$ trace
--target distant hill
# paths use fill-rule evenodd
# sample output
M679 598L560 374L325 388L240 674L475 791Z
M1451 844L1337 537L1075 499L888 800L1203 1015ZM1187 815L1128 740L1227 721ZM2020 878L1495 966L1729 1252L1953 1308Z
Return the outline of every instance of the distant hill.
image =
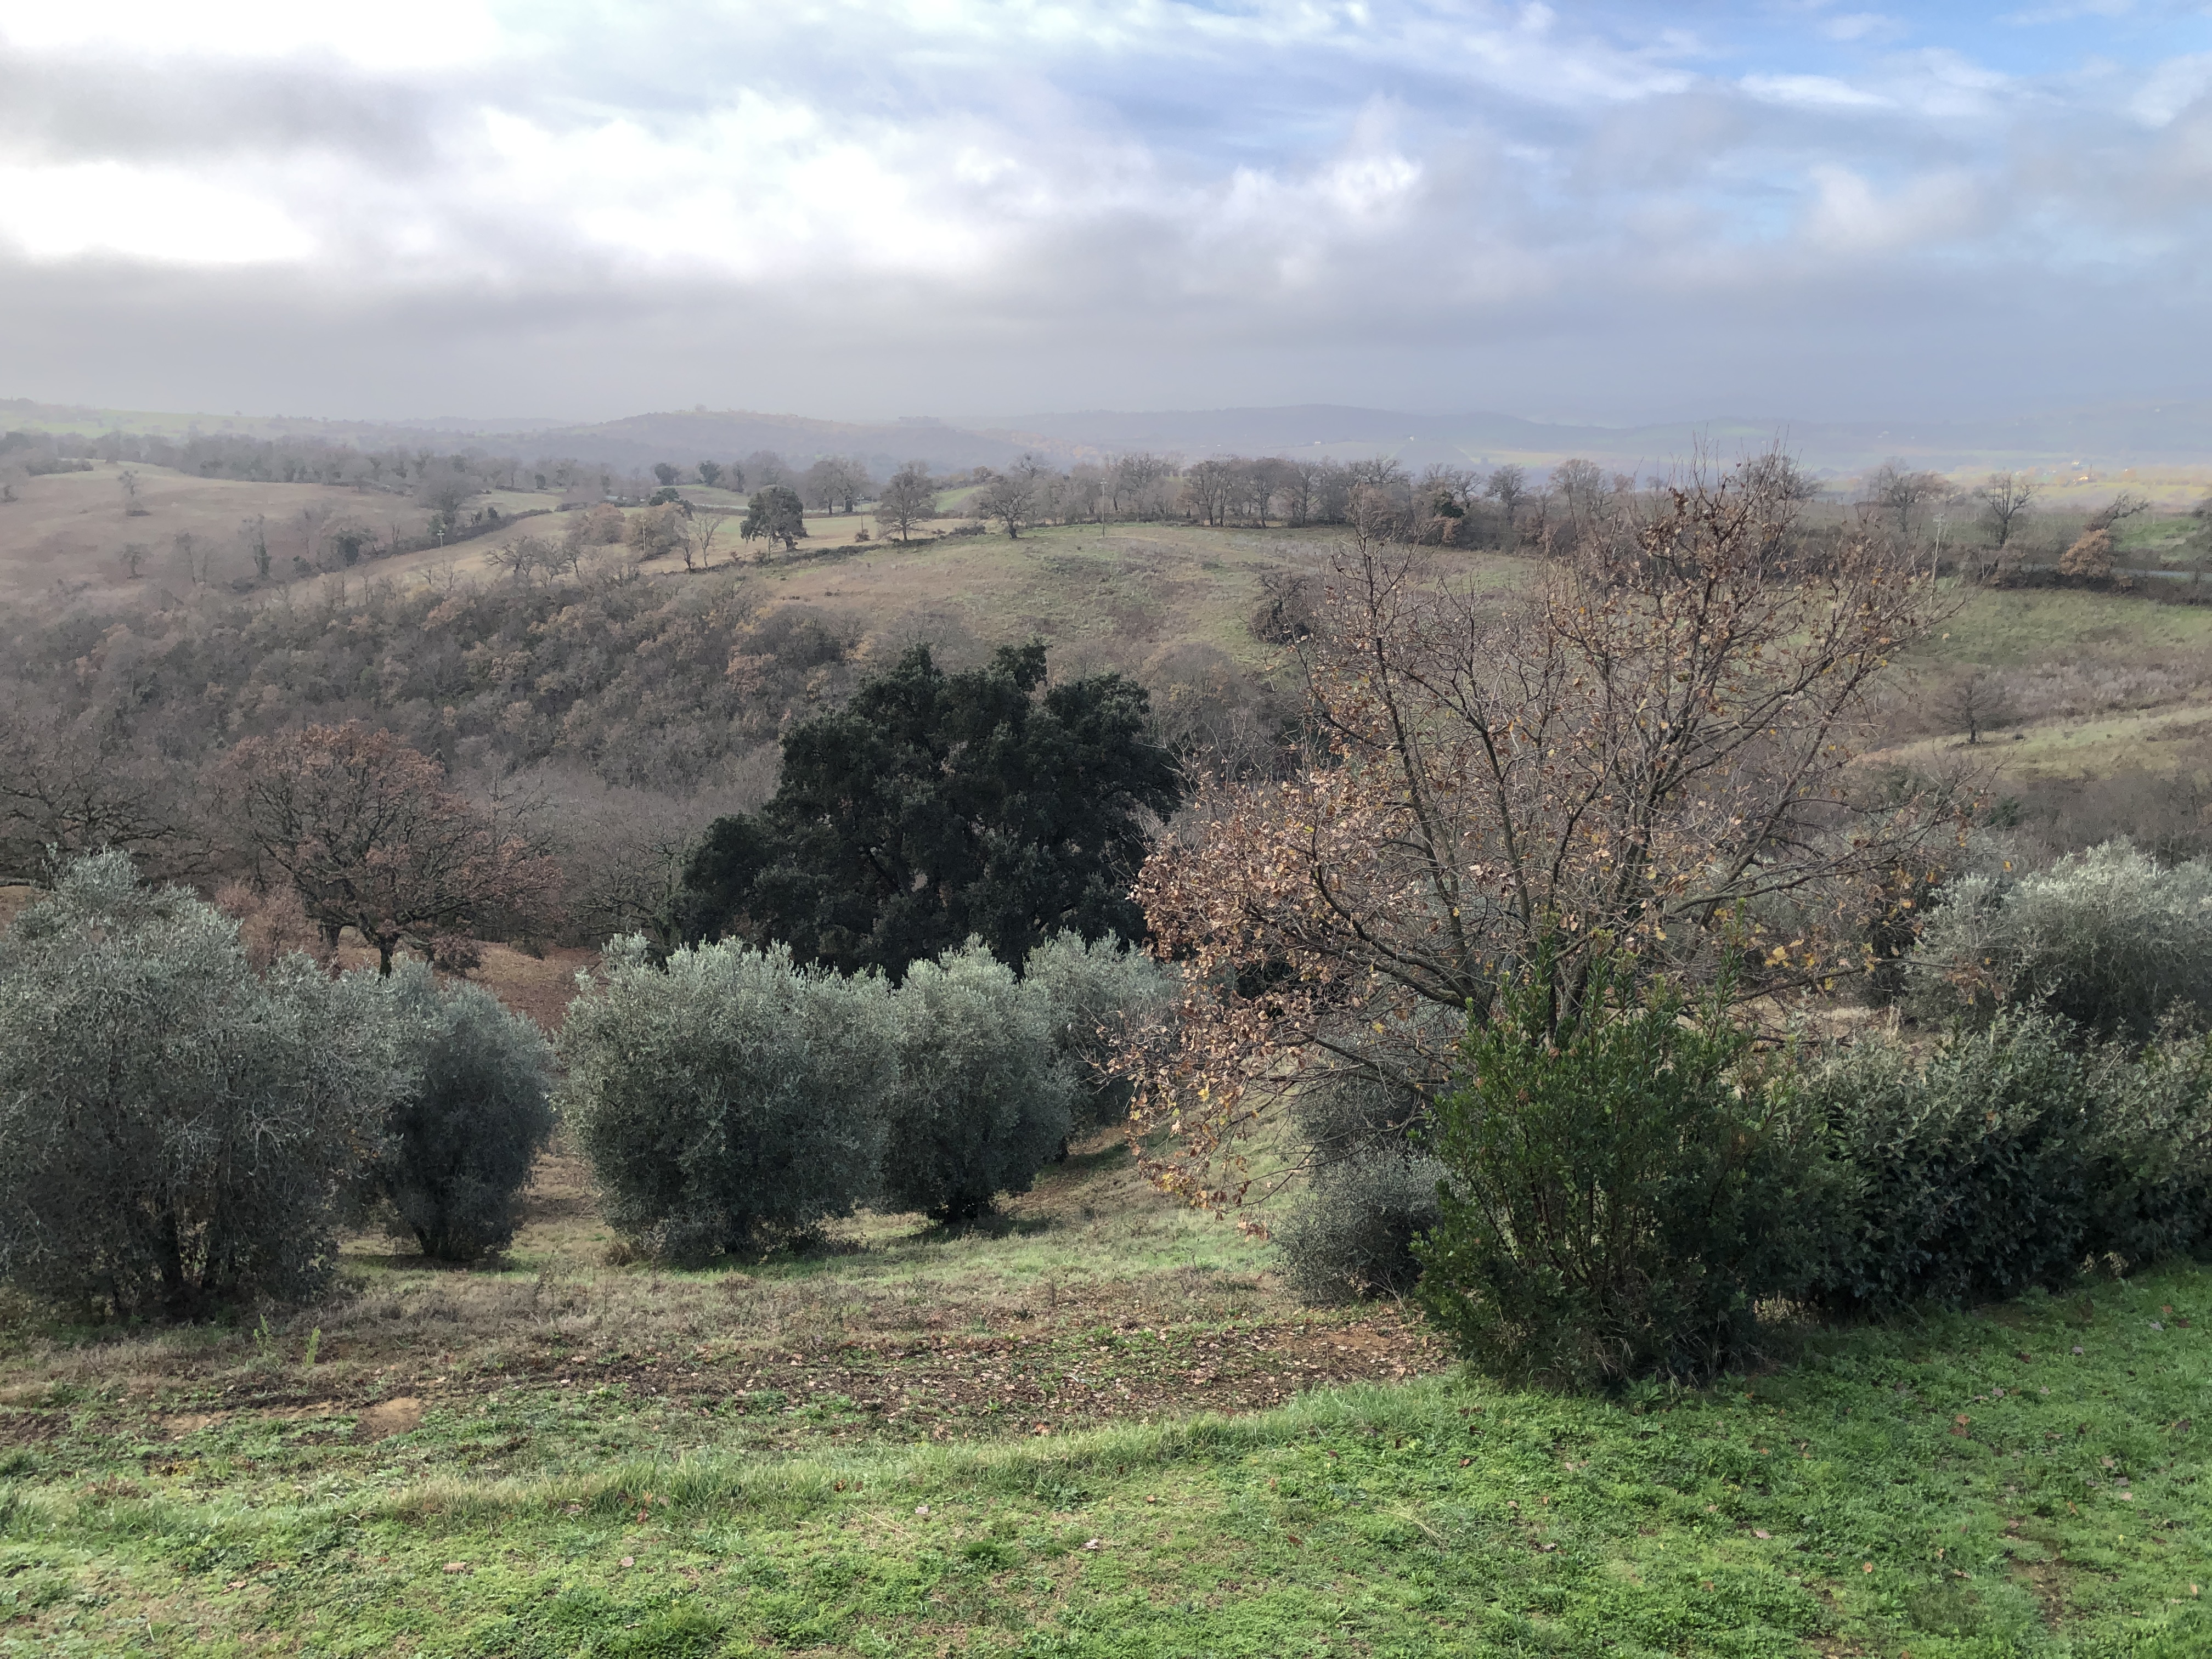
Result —
M2110 405L1985 422L1806 422L1781 417L1723 417L1704 422L1621 427L1547 422L1486 412L1426 416L1330 404L1155 413L1094 411L1013 416L973 422L981 431L1079 448L1174 450L1189 458L1229 453L1395 454L1408 465L1551 464L1577 455L1627 471L1649 471L1705 450L1725 459L1779 441L1813 471L1852 474L1893 457L1943 471L1980 465L2113 468L2132 465L2212 466L2212 401Z
M746 411L667 411L587 424L540 419L474 420L452 416L394 422L153 411L0 398L0 427L93 435L112 429L181 438L190 432L234 434L260 439L301 439L373 448L415 446L478 447L499 453L576 459L637 470L664 460L686 465L702 459L731 460L757 450L771 450L802 465L825 455L862 456L883 471L918 459L941 471L1007 463L1035 442L968 430L930 418L866 424Z
M1143 412L1091 410L955 419L844 422L754 411L660 411L593 423L447 416L399 422L166 413L0 399L0 424L89 434L109 429L182 434L191 429L382 447L421 444L586 460L637 470L663 459L684 465L769 449L801 465L824 454L860 456L880 473L913 459L940 470L1002 465L1029 450L1061 464L1142 448L1184 456L1267 453L1337 458L1390 453L1409 466L1516 463L1542 468L1577 455L1624 471L1654 471L1703 450L1724 459L1779 440L1816 473L1853 474L1893 456L1942 471L1984 467L2212 467L2212 401L2115 404L1972 422L1814 422L1748 416L1624 427L1546 422L1493 412L1423 415L1334 404Z
M1006 464L1031 446L1017 435L986 434L928 418L881 423L848 422L736 410L647 413L598 424L566 426L531 433L526 441L538 452L641 468L665 459L684 466L701 459L727 460L763 449L802 464L825 455L859 456L882 474L908 460L922 460L939 471Z

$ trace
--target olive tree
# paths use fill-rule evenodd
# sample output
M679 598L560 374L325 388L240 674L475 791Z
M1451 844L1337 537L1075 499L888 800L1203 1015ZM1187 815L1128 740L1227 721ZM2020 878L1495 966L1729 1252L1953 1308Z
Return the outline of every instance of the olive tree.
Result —
M1127 1079L1115 1070L1115 1060L1127 1050L1166 1040L1180 1000L1181 980L1172 969L1110 934L1089 942L1071 929L1055 933L1031 951L1024 966L1024 981L1045 998L1055 1051L1067 1069L1073 1089L1073 1105L1079 1121L1099 1124L1117 1119L1126 1112L1131 1091Z
M897 1029L884 981L799 967L780 945L762 951L729 942L676 951L657 968L641 936L615 941L599 981L570 1005L558 1043L568 1070L565 1101L579 1145L592 1164L610 1222L660 1255L697 1261L733 1248L805 1232L867 1197L878 1166L886 1109L896 1075Z
M440 982L428 964L410 961L397 966L386 994L406 1082L392 1105L386 1149L374 1168L374 1189L392 1206L395 1224L416 1240L426 1257L468 1261L507 1247L514 1235L519 1195L552 1130L553 1052L534 1022L507 1009L484 988L463 981Z
M1051 1001L1040 988L1020 981L977 940L929 961L913 963L892 998L897 1014L899 1071L897 1092L884 1163L884 1194L896 1207L922 1211L944 1222L968 1220L988 1212L997 1193L1026 1191L1037 1172L1062 1152L1071 1124L1072 1077L1054 1047Z
M386 1008L367 975L332 982L297 956L254 973L231 921L185 890L141 884L126 855L108 851L68 866L52 892L0 937L0 1274L34 1297L115 1316L194 1316L242 1297L307 1297L325 1285L336 1261L335 1226L362 1168L377 1153L398 1078Z
M2212 866L2196 860L2165 866L2124 840L2065 855L2048 871L2024 875L2008 884L1987 875L1967 876L1953 884L1926 922L1906 965L1911 1011L1938 1022L1966 1014L1984 1019L2005 1001L2043 1007L2100 1036L2144 1042L2170 1012L2182 1012L2199 1019L2212 1012Z

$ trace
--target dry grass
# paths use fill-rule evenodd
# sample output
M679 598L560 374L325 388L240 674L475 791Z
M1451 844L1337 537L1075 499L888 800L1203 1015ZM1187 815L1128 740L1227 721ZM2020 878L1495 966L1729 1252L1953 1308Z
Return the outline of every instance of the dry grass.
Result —
M291 573L293 556L308 552L302 513L362 524L382 536L420 534L427 514L404 496L322 485L204 478L155 467L100 463L89 471L32 477L15 485L18 500L0 505L0 604L22 605L62 599L106 605L123 605L191 591L192 585L176 553L176 537L186 533L213 555L205 579L218 588L251 577L254 571L240 533L244 520L263 518L278 581ZM498 493L482 499L506 513L551 504L551 497ZM520 526L483 542L464 544L466 567L476 569L493 541L523 532ZM126 469L138 480L137 514L129 513L119 481ZM131 543L145 550L139 578L130 577L121 556ZM437 555L412 555L390 563L427 571L437 562Z
M832 1395L848 1407L840 1422L767 1426L850 1437L896 1430L939 1437L970 1419L1003 1425L1009 1408L1061 1423L1273 1405L1318 1382L1388 1379L1442 1365L1443 1353L1395 1310L1323 1315L1297 1306L1280 1283L1267 1247L1162 1196L1142 1180L1119 1136L1109 1131L1073 1155L983 1226L947 1231L915 1216L861 1214L805 1247L696 1273L635 1262L598 1214L586 1166L562 1149L542 1160L514 1246L503 1261L471 1271L436 1267L377 1232L346 1241L340 1289L320 1306L247 1313L229 1326L83 1330L44 1327L19 1308L0 1351L0 1441L33 1442L60 1431L72 1404L94 1395L171 1437L239 1414L314 1417L400 1401L432 1403L507 1385L582 1376L711 1401L773 1392L799 1401ZM1126 1346L1109 1383L1049 1386L1045 1377L1082 1368L1102 1333Z

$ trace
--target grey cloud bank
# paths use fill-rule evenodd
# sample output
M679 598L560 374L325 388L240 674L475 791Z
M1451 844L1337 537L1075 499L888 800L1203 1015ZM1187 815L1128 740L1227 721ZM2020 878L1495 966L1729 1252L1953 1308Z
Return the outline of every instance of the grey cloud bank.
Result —
M1978 416L2120 398L2180 397L2204 385L2212 191L2212 30L2194 9L2142 5L2021 23L1994 7L1886 16L1816 6L1138 5L703 7L326 9L303 21L218 1L185 30L144 7L76 21L0 0L0 393L140 407L275 409L354 416L478 408L593 418L690 403L846 412L1339 402L1436 410L1481 406L1621 423L1765 410L1815 421Z

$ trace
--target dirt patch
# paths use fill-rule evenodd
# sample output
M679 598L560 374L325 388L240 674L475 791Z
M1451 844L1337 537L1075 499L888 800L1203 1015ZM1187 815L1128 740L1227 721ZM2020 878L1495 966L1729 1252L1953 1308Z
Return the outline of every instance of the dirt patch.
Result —
M529 1016L550 1034L558 1031L568 1005L576 994L575 974L597 965L598 952L575 948L548 947L538 957L505 945L488 944L482 946L482 963L469 976L490 990L508 1007Z
M562 1140L559 1140L539 1158L525 1194L522 1224L526 1227L587 1222L597 1218L598 1210L590 1166Z
M1259 1322L1231 1328L1140 1330L1105 1338L1064 1331L1037 1335L927 1338L726 1356L702 1366L677 1361L606 1361L562 1366L580 1385L617 1382L677 1404L708 1410L726 1402L794 1407L836 1404L866 1414L868 1424L937 1434L961 1421L990 1418L1030 1433L1201 1411L1235 1413L1279 1407L1306 1389L1358 1382L1385 1382L1449 1369L1454 1360L1435 1339L1413 1322L1387 1316L1325 1329Z
M354 1433L356 1441L371 1442L410 1431L420 1425L425 1408L422 1400L414 1396L398 1396L364 1408L358 1415Z
M61 1410L0 1409L0 1446L25 1446L58 1439L69 1431L70 1413Z
M41 890L29 885L0 885L0 932L4 932L21 913L41 896Z
M162 1417L159 1423L166 1437L172 1441L180 1440L223 1419L222 1413L174 1413Z

